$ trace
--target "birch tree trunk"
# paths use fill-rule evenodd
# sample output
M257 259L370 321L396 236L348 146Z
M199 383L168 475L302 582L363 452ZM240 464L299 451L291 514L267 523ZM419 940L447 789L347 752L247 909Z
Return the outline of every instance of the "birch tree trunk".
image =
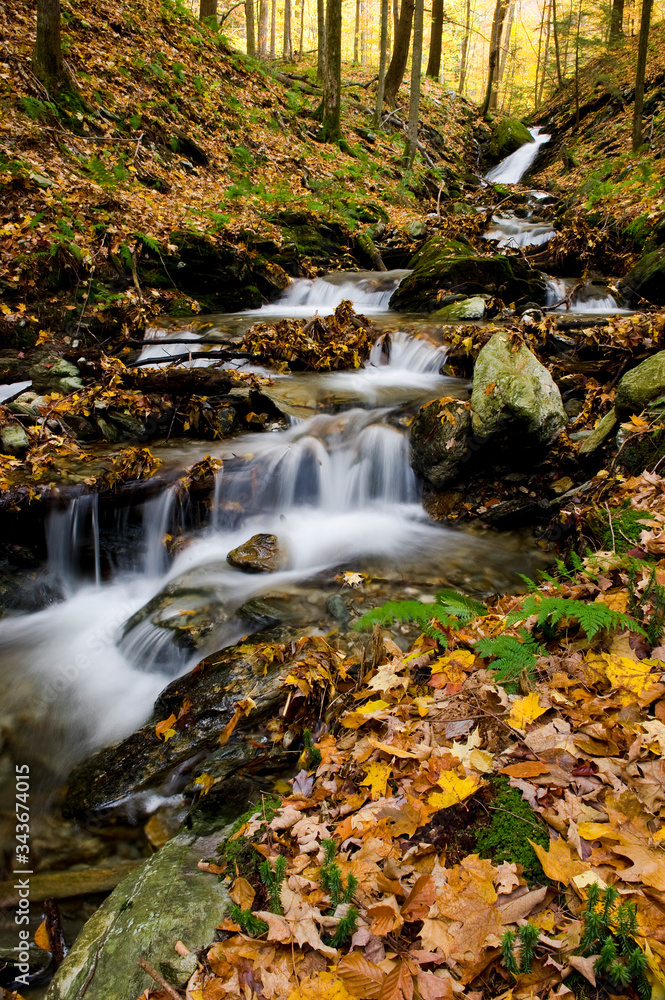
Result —
M291 0L284 0L284 24L283 47L283 58L290 61L293 57L291 31Z
M361 7L360 0L355 0L355 19L353 63L358 65L359 59L359 48L360 26L360 9Z

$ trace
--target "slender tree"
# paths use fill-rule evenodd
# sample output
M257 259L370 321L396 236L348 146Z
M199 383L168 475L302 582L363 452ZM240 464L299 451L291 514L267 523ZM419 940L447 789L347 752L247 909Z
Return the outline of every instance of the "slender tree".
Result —
M341 90L341 45L342 23L342 0L327 0L326 7L325 35L326 39L323 79L323 118L321 134L322 141L336 142L341 139L340 114Z
M254 0L245 0L245 17L247 54L252 57L256 57L255 27L254 24L255 17L254 4Z
M360 24L361 8L361 0L355 0L355 18L354 41L354 46L353 63L358 65L359 59Z
M64 67L61 42L61 27L60 0L37 0L36 41L32 60L34 74L44 85L50 94L54 94L66 87L71 87L71 81Z
M471 0L466 0L466 8L464 32L462 38L460 57L460 67L458 91L461 96L464 92L466 79L468 50L470 31L471 17Z
M384 99L389 105L394 106L399 88L402 82L408 59L415 0L402 0L399 19L395 33L393 53L386 75L385 82Z
M416 0L414 15L413 41L408 126L405 153L405 165L408 170L412 168L418 144L418 127L422 66L423 18L423 0Z
M610 45L615 44L623 34L624 4L624 0L613 0L611 10L609 39Z
M504 77L508 55L510 50L512 30L515 11L515 5L514 0L511 0L508 10L506 26L504 34L504 43L501 50L496 79L496 85L494 89L494 109L497 105L498 92Z
M438 80L440 73L444 9L443 0L432 0L431 25L429 53L426 74L429 77Z
M324 75L326 44L325 27L325 0L317 0L317 79L323 81Z
M300 24L299 35L298 54L299 58L302 58L304 51L304 32L305 18L306 0L301 0L300 15Z
M644 87L646 71L648 44L651 17L653 5L653 0L642 0L641 14L636 73L632 144L633 151L637 151L643 145L642 123L644 96Z
M557 17L557 13L556 0L551 0L552 24L552 29L555 53L555 63L557 78L557 83L560 88L562 84L562 75L560 51L559 36L559 27Z
M199 19L202 21L209 17L214 17L216 18L218 10L218 5L217 0L200 0Z
M536 105L538 108L542 103L545 83L547 74L550 40L551 18L551 0L549 0L547 7L545 40L542 63L542 70Z
M380 126L382 122L382 114L384 98L386 64L387 60L388 42L389 4L389 0L381 0L380 17L381 22L380 35L379 71L374 121L375 125Z
M269 0L259 0L258 35L258 52L259 58L265 60L268 55L268 38L269 16Z
M482 116L486 116L491 104L500 49L503 24L509 0L496 0L490 44L487 86L485 99L480 112Z
M271 15L271 26L270 49L270 60L276 60L276 39L277 17L277 0L272 0Z
M293 56L291 26L291 0L284 0L284 23L283 46L283 58L287 60L291 60Z

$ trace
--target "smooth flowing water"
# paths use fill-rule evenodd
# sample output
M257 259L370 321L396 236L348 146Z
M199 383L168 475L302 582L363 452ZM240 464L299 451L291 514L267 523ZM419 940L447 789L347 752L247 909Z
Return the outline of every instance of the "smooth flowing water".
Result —
M541 146L549 142L551 136L542 132L541 128L536 127L528 129L533 138L533 142L526 143L485 174L485 181L496 184L517 184L534 163L540 151Z
M177 535L186 520L175 489L167 489L132 512L101 512L94 497L83 497L52 513L47 528L50 577L63 599L37 613L20 615L0 622L5 719L23 718L18 742L57 778L89 751L136 728L149 715L154 698L170 679L210 653L252 631L239 611L247 601L266 595L301 593L322 577L330 583L337 569L361 570L386 581L385 597L411 587L424 596L445 582L476 591L504 590L518 583L518 572L532 572L536 554L524 551L520 539L452 530L430 521L421 510L420 485L410 467L406 430L408 408L427 398L467 395L467 384L440 374L446 351L438 344L397 331L388 341L380 337L365 368L354 372L278 376L269 390L291 419L279 429L218 442L177 441L151 447L169 466L184 468L208 454L221 461L208 522L181 533L177 554L169 556L164 538ZM351 296L358 308L379 314L404 272L295 283L282 300L258 315L292 314L294 308L313 315ZM250 575L227 564L227 553L256 533L275 533L286 558L278 572ZM178 643L174 621L201 612L212 625L193 649ZM326 633L335 623L322 618L319 627ZM113 552L107 551L109 534L116 538ZM237 328L237 317L229 317L229 328Z

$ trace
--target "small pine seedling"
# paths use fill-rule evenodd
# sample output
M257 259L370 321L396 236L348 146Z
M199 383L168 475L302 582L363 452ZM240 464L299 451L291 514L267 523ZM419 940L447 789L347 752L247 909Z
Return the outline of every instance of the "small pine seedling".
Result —
M259 871L261 879L268 892L269 902L269 907L272 913L283 914L281 902L281 888L286 875L287 865L287 860L283 855L279 855L275 862L275 868L273 872L270 862L267 858L259 867Z
M268 924L249 910L242 909L239 905L235 904L230 911L230 917L242 930L242 931L250 936L259 936L268 930Z
M341 870L335 859L336 849L335 842L331 839L324 839L322 843L324 854L324 860L321 870L320 880L323 888L330 896L331 906L334 911L340 903L349 903L353 896L358 885L358 881L353 874L349 874L346 885L344 883Z
M310 730L306 728L303 732L304 751L303 752L303 765L307 771L315 770L322 761L322 757L321 752L318 748L314 746L312 734Z

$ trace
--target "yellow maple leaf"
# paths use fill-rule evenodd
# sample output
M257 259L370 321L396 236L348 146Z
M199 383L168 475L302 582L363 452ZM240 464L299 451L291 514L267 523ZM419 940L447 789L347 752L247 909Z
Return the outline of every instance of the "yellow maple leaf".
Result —
M382 762L370 762L367 766L366 776L360 783L361 786L368 786L371 791L371 796L372 800L376 800L386 795L387 784L393 769L390 764Z
M46 926L46 920L43 920L35 932L34 939L36 945L41 949L50 952L52 948L49 935Z
M646 688L652 667L657 663L648 659L636 660L630 657L604 653L589 653L586 658L585 674L590 683L597 683L599 679L605 678L615 688L621 688L634 694L639 694Z
M175 731L172 727L176 720L175 714L171 713L171 715L166 719L160 721L155 727L155 732L158 739L164 739L164 742L175 735Z
M507 721L512 728L524 730L530 722L534 721L548 709L540 705L538 693L533 692L523 698L518 699L513 703L510 714Z
M441 774L437 781L437 786L443 790L439 792L432 792L428 797L428 804L437 809L443 809L462 802L476 791L481 783L478 775L469 775L463 778L455 771L448 771Z
M353 994L348 991L343 981L336 973L327 971L316 973L301 981L297 987L291 991L287 1000L356 1000Z
M209 772L204 772L195 779L194 784L201 786L202 794L206 796L215 783L214 777Z

